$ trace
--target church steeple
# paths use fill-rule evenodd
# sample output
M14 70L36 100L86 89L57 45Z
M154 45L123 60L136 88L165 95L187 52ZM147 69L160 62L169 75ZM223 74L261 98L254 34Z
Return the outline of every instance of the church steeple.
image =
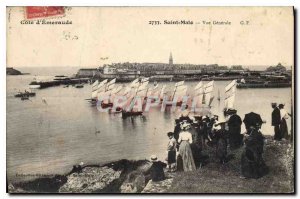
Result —
M173 60L172 53L171 51L169 58L169 65L172 66L173 64Z

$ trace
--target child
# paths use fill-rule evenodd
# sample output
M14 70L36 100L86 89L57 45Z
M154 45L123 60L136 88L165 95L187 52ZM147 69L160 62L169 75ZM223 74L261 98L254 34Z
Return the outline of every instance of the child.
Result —
M168 171L173 172L171 171L175 171L176 157L176 141L174 137L174 133L172 132L168 132L167 135L169 138L169 142L167 147L168 155L167 159L168 165Z

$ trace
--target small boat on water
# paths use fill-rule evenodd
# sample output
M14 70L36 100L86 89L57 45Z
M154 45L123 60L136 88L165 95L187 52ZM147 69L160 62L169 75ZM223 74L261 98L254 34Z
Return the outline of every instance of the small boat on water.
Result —
M76 83L75 88L83 88L84 86L84 84L80 83L82 84L77 84Z
M122 118L124 119L128 117L135 116L139 116L143 114L143 112L141 111L135 111L137 112L132 111L128 112L124 110L122 112Z
M25 96L32 97L33 97L37 94L33 92L29 92L25 90L25 92L20 92L15 95L15 97L20 97L21 98Z
M39 82L35 81L34 81L30 83L29 86L30 89L37 89L41 88L41 86Z
M22 95L21 100L29 100L29 96L23 96Z
M255 82L251 81L253 82L241 83L237 84L237 88L241 89L250 88L287 88L292 86L291 82L267 82L269 81L263 82Z
M134 93L131 97L129 105L129 110L122 110L122 118L124 119L128 117L142 115L142 110L134 110L134 106L136 102L135 100L139 98L141 98L143 104L143 100L146 98L148 89L147 88L149 82L149 78L143 78L139 80L138 79L133 81L130 86L130 88L132 88Z
M262 79L252 80L248 80L242 79L237 81L237 88L241 89L246 88L282 88L291 87L292 85L291 81L287 78L284 76L268 76Z

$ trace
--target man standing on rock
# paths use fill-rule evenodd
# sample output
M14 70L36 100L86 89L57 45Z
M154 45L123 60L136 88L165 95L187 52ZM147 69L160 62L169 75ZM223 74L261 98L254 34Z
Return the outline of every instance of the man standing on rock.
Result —
M280 134L280 129L281 117L279 108L278 108L276 103L271 103L272 109L273 107L272 118L272 126L274 126L274 140L281 140L282 138L282 136Z

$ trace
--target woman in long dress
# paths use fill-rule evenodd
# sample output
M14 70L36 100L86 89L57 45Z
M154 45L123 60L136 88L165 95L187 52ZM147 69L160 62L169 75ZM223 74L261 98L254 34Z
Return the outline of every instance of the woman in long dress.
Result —
M289 116L288 112L284 109L284 105L283 104L279 104L280 114L281 118L280 129L281 138L288 139L288 127L286 121L286 119L290 118L289 117Z
M190 127L190 125L186 123L183 123L182 125L182 129L183 131L179 134L178 143L180 144L179 149L179 153L182 158L183 164L183 170L186 171L191 171L196 170L196 168L193 157L192 151L190 145L193 141L192 140L192 136L190 132L188 132L188 130Z

